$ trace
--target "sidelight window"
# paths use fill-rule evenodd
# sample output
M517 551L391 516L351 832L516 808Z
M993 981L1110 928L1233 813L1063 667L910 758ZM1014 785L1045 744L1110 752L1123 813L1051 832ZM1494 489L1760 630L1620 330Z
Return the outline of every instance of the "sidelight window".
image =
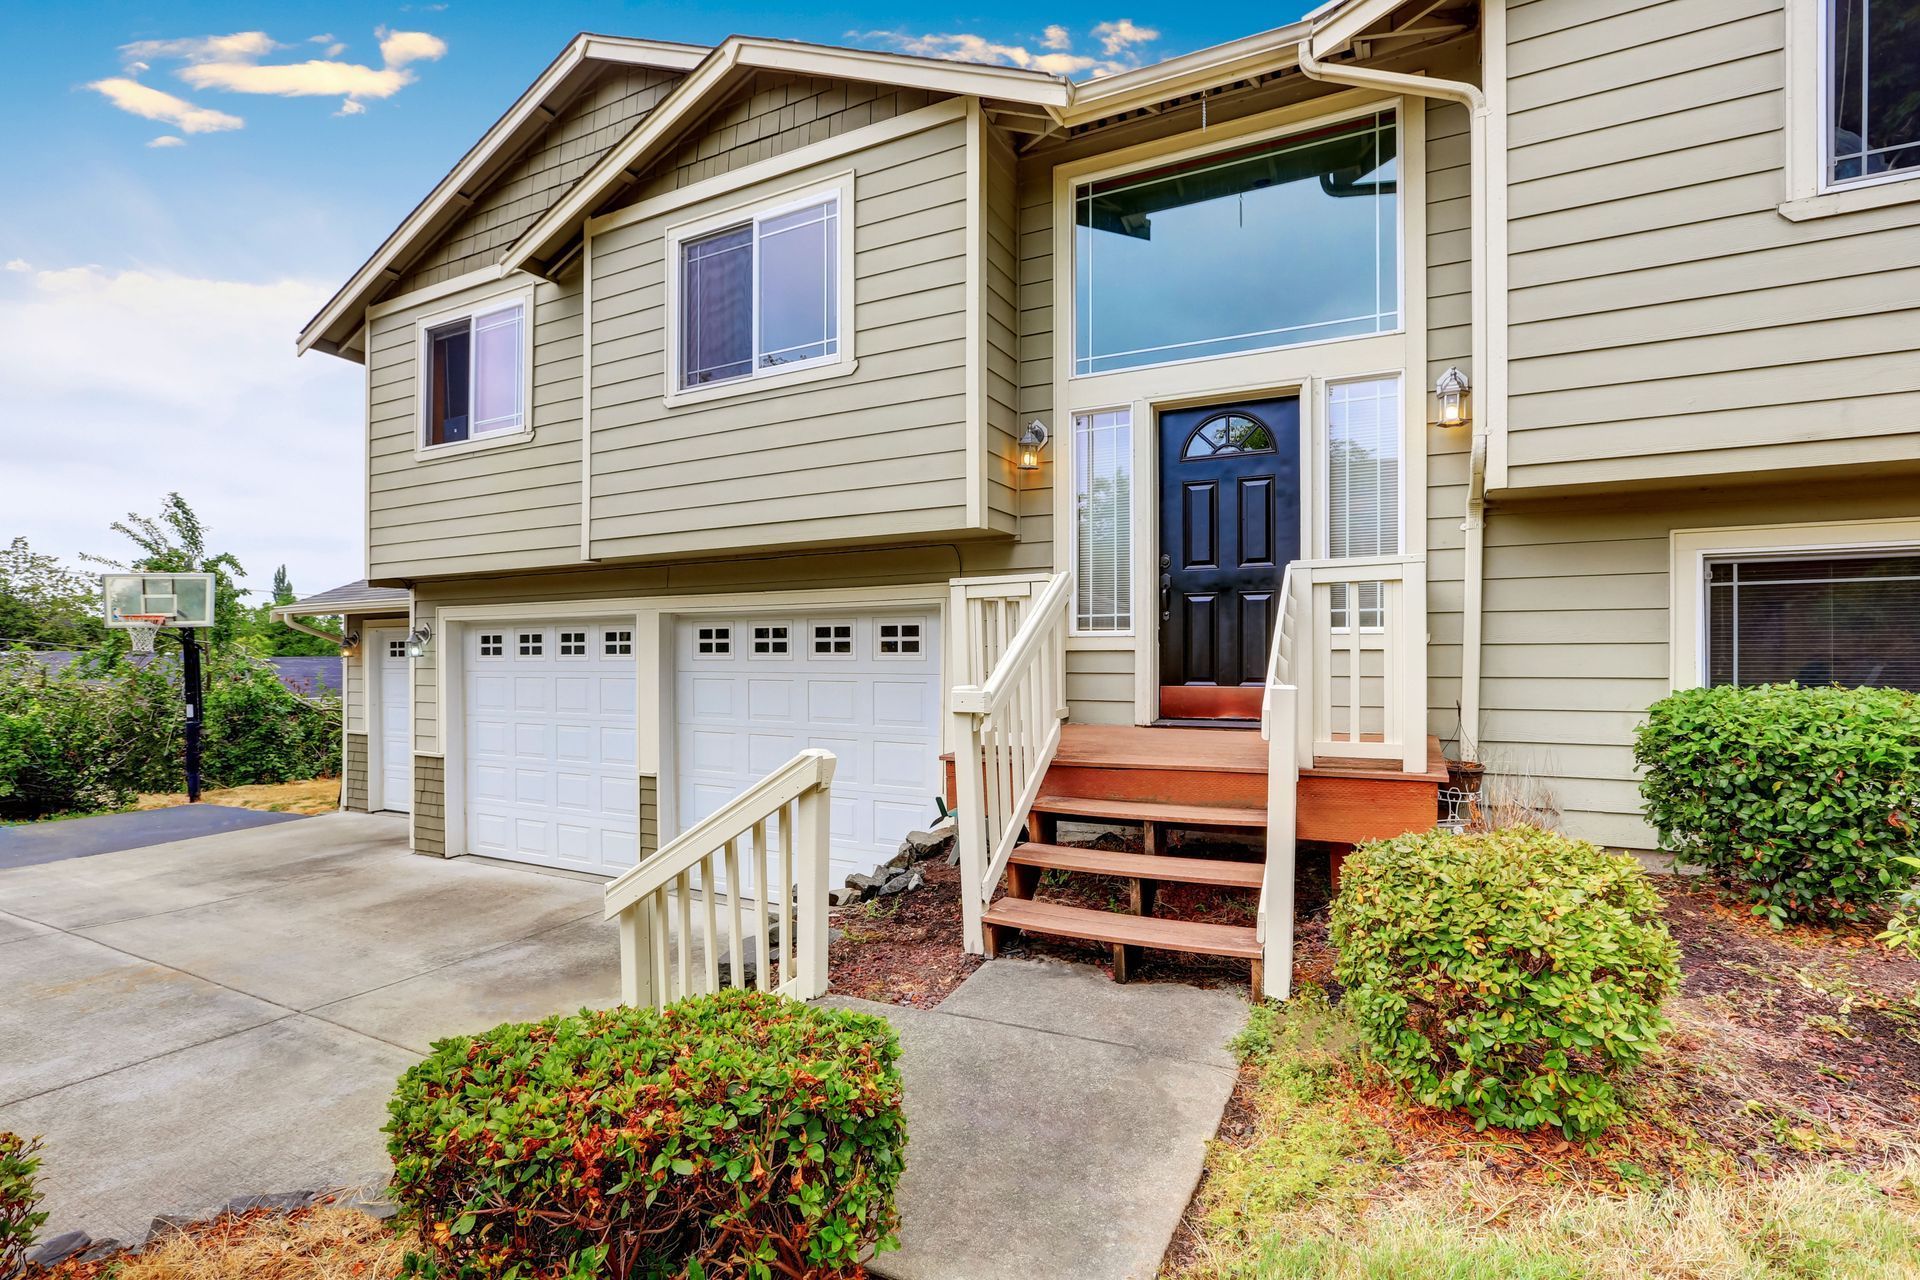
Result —
M1083 183L1074 193L1074 374L1083 375L1393 331L1401 327L1397 128L1395 112L1382 111L1301 133Z
M1132 427L1130 410L1119 409L1078 414L1073 419L1075 609L1075 630L1082 632L1126 632L1132 629Z
M1391 556L1401 552L1401 416L1399 379L1387 378L1331 384L1327 391L1326 524L1327 555L1333 558ZM1360 625L1367 628L1383 626L1382 587L1370 583L1359 590ZM1333 591L1332 624L1337 627L1348 626L1346 588L1339 584Z

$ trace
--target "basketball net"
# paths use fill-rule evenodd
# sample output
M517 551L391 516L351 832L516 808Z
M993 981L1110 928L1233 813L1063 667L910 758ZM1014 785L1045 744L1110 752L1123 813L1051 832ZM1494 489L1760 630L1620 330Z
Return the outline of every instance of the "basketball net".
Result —
M153 655L158 634L168 617L164 615L121 615L130 640L132 655Z

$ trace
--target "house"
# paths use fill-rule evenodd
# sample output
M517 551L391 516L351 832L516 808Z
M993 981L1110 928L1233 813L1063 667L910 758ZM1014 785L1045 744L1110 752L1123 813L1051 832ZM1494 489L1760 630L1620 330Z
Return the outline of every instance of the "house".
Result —
M745 36L705 48L585 34L569 45L310 322L297 345L367 367L367 589L401 592L354 618L345 770L368 806L411 811L414 848L617 873L809 744L833 750L833 870L872 866L950 785L969 821L974 946L1018 926L1140 944L1016 902L980 912L1002 879L1027 898L1055 816L1132 818L1150 838L1184 826L1271 826L1259 930L1156 933L1150 943L1273 958L1286 945L1294 837L1338 844L1431 823L1448 756L1546 794L1569 833L1645 850L1630 739L1647 706L1677 686L1795 678L1920 684L1920 323L1920 81L1914 0L1402 0L1334 0L1301 22L1095 81Z

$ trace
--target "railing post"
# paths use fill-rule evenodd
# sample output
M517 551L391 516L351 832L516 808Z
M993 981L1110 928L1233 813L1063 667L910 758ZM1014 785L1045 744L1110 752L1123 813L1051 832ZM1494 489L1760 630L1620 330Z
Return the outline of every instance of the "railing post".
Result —
M1401 663L1399 683L1400 691L1403 770L1409 773L1424 773L1429 763L1427 756L1427 596L1425 562L1413 559L1403 566L1402 609L1406 618L1398 635Z
M982 749L976 717L969 712L955 710L952 715L956 793L956 834L962 883L963 947L970 954L984 954L982 881L985 858L986 823Z
M657 1006L652 970L651 909L650 900L629 905L619 918L621 961L622 1003L633 1009Z
M831 860L831 808L828 787L823 784L806 789L799 797L797 823L798 857L796 861L798 899L793 918L787 922L787 932L795 936L800 999L813 999L828 993L828 930L826 922Z
M1267 851L1262 898L1266 908L1264 924L1261 996L1284 1001L1290 994L1293 952L1296 819L1299 762L1292 728L1298 714L1299 690L1291 685L1270 688L1273 727L1269 739Z

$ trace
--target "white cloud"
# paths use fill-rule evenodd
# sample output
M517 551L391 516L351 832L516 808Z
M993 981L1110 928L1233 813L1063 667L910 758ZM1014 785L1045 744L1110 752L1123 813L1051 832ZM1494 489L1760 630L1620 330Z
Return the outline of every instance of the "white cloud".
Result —
M123 77L114 77L91 83L88 87L100 93L121 110L145 118L169 124L187 134L236 130L245 126L242 118L216 110L197 106L179 97Z
M399 69L377 68L328 60L310 60L302 63L264 64L245 62L222 62L191 64L178 71L181 78L196 88L275 96L331 96L344 94L355 97L388 98L414 80L411 72Z
M365 104L353 98L347 98L342 101L340 108L333 114L337 117L344 117L364 114L366 110Z
M41 270L16 259L0 277L0 423L36 423L34 431L6 431L7 535L25 534L38 549L71 557L82 551L117 552L124 548L106 526L129 511L151 512L169 490L179 490L210 525L217 545L236 551L258 587L285 561L298 588L316 592L362 573L360 494L361 370L339 359L294 357L291 337L330 293L321 280L234 281L93 266Z
M1098 24L1091 30L1094 37L1100 41L1104 52L1110 57L1119 56L1135 45L1153 42L1159 38L1158 30L1136 26L1131 19L1124 18Z
M258 58L281 47L264 32L251 31L219 36L203 36L174 39L138 41L121 46L121 52L126 58L146 61L160 59L202 62Z
M444 40L429 33L417 31L388 31L380 29L375 32L380 38L380 49L385 66L396 68L418 60L437 60L445 54L447 46Z
M1072 33L1060 23L1045 26L1036 48L1001 42L975 32L914 34L898 31L848 32L848 38L867 42L912 55L947 60L1011 66L1070 77L1084 73L1097 77L1132 69L1141 61L1134 48L1158 39L1158 31L1136 26L1129 18L1097 24L1091 34L1100 42L1105 56L1072 53Z
M5 262L5 270L15 273L25 273L33 271L30 263L23 259L16 258Z
M177 135L159 135L152 139L146 144L148 148L160 149L181 147L186 145L185 140Z
M327 46L325 53L330 58L335 58L344 53L348 46L343 42L337 42Z

